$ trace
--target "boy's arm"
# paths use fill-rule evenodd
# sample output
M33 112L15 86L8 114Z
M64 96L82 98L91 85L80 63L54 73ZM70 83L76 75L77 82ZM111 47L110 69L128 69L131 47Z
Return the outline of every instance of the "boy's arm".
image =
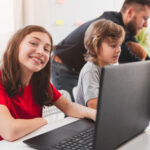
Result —
M97 108L98 99L96 98L94 98L87 101L87 106L94 109L98 109Z
M61 96L55 103L54 101L54 105L57 107L67 115L67 116L79 118L87 118L91 119L95 121L96 119L96 110L95 110L91 108L89 108L85 106L83 106L77 103L72 102L66 99L65 97Z

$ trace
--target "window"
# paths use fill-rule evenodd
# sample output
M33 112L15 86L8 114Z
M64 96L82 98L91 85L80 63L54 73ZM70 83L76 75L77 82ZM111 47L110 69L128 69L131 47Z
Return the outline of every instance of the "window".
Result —
M14 4L13 6L14 0L0 0L0 58L2 55L8 40L11 34L14 30Z

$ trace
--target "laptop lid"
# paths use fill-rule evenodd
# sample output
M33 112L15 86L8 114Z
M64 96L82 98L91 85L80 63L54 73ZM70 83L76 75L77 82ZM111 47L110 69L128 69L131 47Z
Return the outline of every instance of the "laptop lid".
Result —
M100 87L99 98L97 118L96 127L95 149L96 150L112 150L116 148L120 145L139 134L148 126L150 118L150 61L146 61L144 62L140 62L123 64L111 66L107 66L102 69L102 73L100 83Z

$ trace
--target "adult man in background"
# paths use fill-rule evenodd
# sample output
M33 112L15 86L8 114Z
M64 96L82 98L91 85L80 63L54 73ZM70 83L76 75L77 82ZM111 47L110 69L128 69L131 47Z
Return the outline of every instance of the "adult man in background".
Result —
M52 69L52 82L57 89L63 89L67 90L72 96L72 88L77 85L79 73L85 62L84 57L84 55L86 51L83 40L84 40L84 35L86 30L91 23L99 19L105 18L111 20L116 23L120 25L125 29L126 33L126 35L125 40L121 46L121 54L119 59L119 63L125 63L130 62L141 61L141 59L134 54L125 43L129 41L136 42L137 42L134 36L144 27L147 27L147 22L150 15L150 0L125 0L122 7L120 12L115 12L111 11L109 12L105 12L99 17L85 23L79 27L71 33L63 40L57 45L53 52ZM149 59L148 55L145 60L149 60Z

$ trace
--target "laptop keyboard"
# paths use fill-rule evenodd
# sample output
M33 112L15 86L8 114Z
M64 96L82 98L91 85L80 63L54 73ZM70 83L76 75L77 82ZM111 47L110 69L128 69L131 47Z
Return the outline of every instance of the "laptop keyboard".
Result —
M92 150L93 148L94 131L94 128L91 128L87 129L79 133L79 134L64 140L59 142L58 144L54 145L54 148L60 150Z

